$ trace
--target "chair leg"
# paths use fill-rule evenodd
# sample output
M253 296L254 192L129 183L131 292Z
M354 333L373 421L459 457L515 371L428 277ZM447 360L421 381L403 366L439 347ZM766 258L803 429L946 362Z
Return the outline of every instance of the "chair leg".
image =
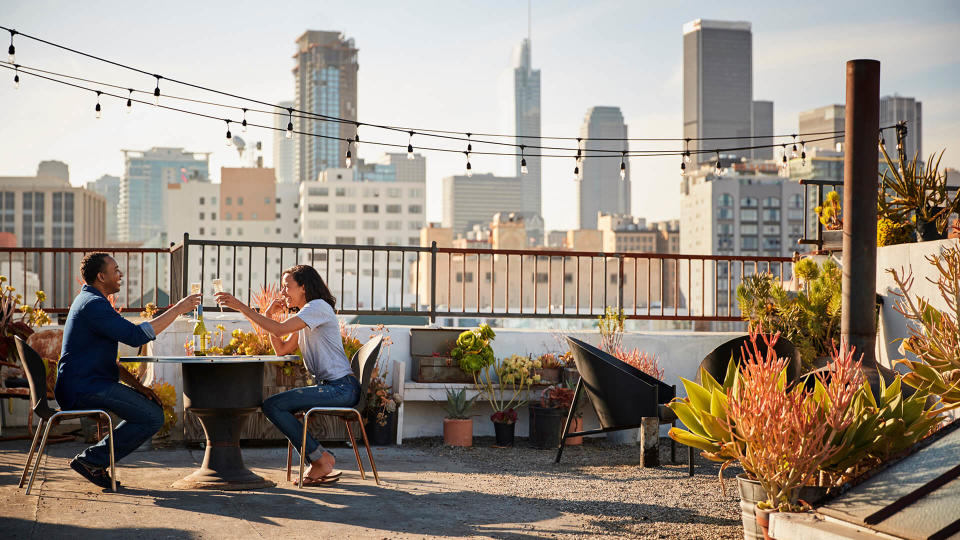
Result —
M116 481L115 461L114 442L114 431L112 419L107 412L102 412L103 416L106 416L108 424L109 432L108 431L109 439L110 464L111 488L113 492L117 492ZM99 424L99 418L98 420L98 426Z
M291 482L292 457L293 448L292 443L288 440L287 452L286 467L286 478L287 482Z
M300 451L300 457L298 489L302 489L303 485L305 461L306 457L305 455L306 451L306 439L308 434L309 416L309 411L303 417L303 428Z
M373 471L376 483L379 487L380 484L377 470L371 448L369 444L366 432L358 412L358 421L363 439L366 449L370 463L371 467Z
M348 435L355 453L359 471L361 476L361 480L365 480L365 473L355 439L350 426L351 419L344 418L344 421Z
M36 475L41 466L42 457L44 452L50 430L57 416L55 415L49 419L46 424L40 446L38 450L36 466L32 470L25 494L29 495Z
M41 418L37 429L34 434L26 463L22 472L20 480L18 484L18 488L22 488L26 480L27 475L31 467L35 450L36 450L38 441L41 435L45 420Z

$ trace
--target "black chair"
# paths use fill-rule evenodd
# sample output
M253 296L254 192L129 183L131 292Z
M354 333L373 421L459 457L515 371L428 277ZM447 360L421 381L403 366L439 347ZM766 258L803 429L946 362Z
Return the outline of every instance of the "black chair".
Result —
M700 380L700 369L704 369L717 380L722 382L725 376L728 365L732 357L739 367L743 361L743 348L745 347L752 351L751 338L747 335L729 340L717 347L704 357L697 372L697 380ZM788 358L789 362L787 366L787 379L789 383L795 381L801 376L802 363L799 351L794 344L781 335L774 345L774 350L779 358ZM768 347L762 336L757 338L757 345L761 354L767 354Z
M643 418L648 417L659 418L659 405L669 402L675 395L675 387L670 386L609 354L596 347L574 338L567 337L580 376L560 441L555 461L559 463L565 444L566 438L636 428L641 427ZM573 433L569 432L580 396L586 391L601 423L601 429Z
M114 448L113 443L113 425L111 417L107 411L99 409L75 410L63 411L50 407L47 401L45 370L42 359L36 351L28 345L21 338L16 337L16 347L29 385L32 410L40 419L18 487L23 487L28 472L31 468L33 457L41 431L43 435L37 454L36 466L32 470L25 494L29 495L47 443L51 427L61 420L65 419L95 415L106 418L109 428L109 440L111 488L116 491Z
M303 412L303 431L302 444L299 450L300 460L298 488L302 488L304 472L307 436L310 416L315 414L339 417L343 420L352 446L354 450L361 479L365 479L365 474L356 442L351 429L350 422L358 422L361 434L375 479L377 485L379 485L379 478L372 452L363 423L362 413L366 405L366 397L373 371L380 353L383 337L378 335L369 340L354 355L351 361L351 366L360 383L360 400L354 407L315 407ZM292 443L288 441L287 466L287 480L290 481L293 449Z

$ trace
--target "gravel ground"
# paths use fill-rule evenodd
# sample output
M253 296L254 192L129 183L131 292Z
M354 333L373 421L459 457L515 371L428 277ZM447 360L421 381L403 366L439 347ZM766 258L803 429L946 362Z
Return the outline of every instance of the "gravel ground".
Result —
M475 446L470 448L445 448L439 438L405 440L404 446L411 446L430 454L444 457L464 465L464 470L480 474L472 490L485 494L513 496L581 518L584 536L667 538L743 538L735 476L742 471L733 466L723 473L726 495L721 494L718 479L719 465L697 455L695 476L688 477L685 447L677 447L677 464L670 464L670 439L661 440L661 467L645 468L639 466L640 450L637 446L610 445L603 439L587 439L582 446L567 447L559 465L553 463L555 451L531 448L525 440L517 440L517 446L509 449L492 448L493 438L474 438Z

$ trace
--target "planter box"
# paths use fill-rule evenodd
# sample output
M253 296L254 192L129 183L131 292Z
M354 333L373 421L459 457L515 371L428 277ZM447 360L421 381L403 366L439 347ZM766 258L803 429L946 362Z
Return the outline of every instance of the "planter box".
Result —
M561 383L561 368L542 368L534 371L541 376L539 384L544 385L549 385Z
M830 251L842 251L843 243L843 230L824 230L822 232L823 250Z
M411 374L412 378L415 382L432 383L473 383L473 376L463 371L455 360L448 356L412 356L412 369Z

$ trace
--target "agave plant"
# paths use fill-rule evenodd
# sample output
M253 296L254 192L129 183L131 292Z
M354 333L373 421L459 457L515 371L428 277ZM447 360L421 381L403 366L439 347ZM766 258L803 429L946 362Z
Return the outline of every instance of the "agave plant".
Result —
M456 389L447 388L446 391L446 400L445 409L447 413L447 418L452 419L466 419L470 417L466 414L472 407L480 396L479 393L472 398L466 399L466 388Z
M899 223L915 221L919 231L924 223L934 223L938 233L945 233L950 215L957 212L960 207L960 192L955 193L952 199L947 190L947 175L938 170L944 151L938 155L932 154L925 164L918 163L918 153L911 161L900 152L896 166L881 144L880 149L887 165L881 179L881 188L878 192L878 210L881 217L885 217Z

